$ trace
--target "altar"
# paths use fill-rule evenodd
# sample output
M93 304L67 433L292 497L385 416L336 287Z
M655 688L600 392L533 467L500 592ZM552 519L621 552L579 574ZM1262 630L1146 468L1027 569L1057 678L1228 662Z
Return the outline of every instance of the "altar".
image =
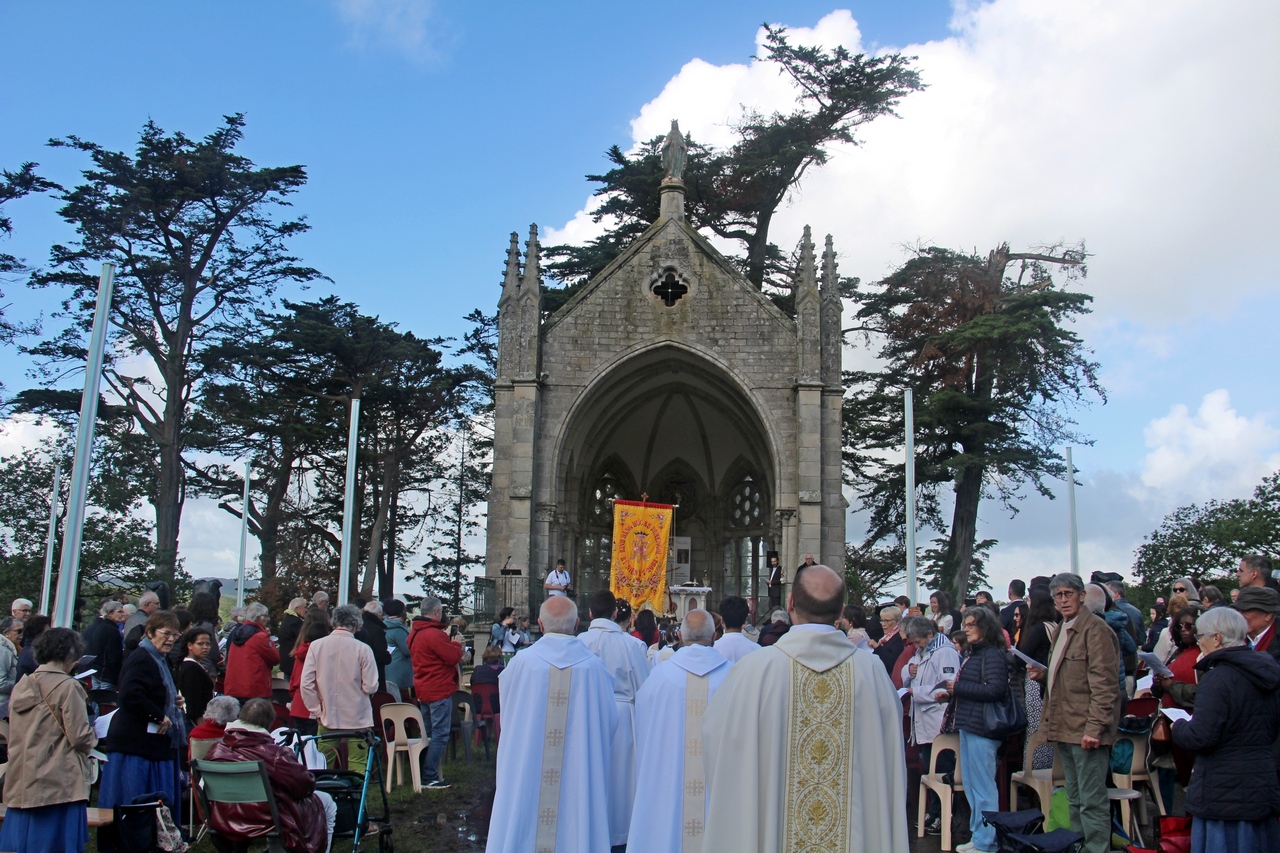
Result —
M668 593L674 606L674 611L677 619L683 620L690 610L701 608L707 610L707 598L712 592L711 588L703 586L682 585L668 588Z

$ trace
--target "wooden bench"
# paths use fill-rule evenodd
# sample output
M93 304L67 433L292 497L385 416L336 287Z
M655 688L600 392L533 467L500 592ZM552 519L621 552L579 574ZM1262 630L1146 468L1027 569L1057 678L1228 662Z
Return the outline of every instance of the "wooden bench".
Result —
M93 828L111 824L114 819L113 810L109 808L87 808L87 822L89 827ZM0 822L4 819L7 809L6 805L0 803Z

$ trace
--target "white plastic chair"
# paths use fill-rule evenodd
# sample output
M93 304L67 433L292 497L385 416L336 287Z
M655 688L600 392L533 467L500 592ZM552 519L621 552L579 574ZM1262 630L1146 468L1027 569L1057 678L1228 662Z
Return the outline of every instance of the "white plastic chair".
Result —
M403 782L402 766L395 760L402 752L408 761L411 780L415 793L422 790L420 770L420 755L426 748L429 742L425 735L427 731L419 706L411 703L394 702L382 705L380 711L385 729L388 724L392 726L393 734L385 737L387 761L386 791L391 792L393 767L396 785ZM411 722L418 726L419 737L409 737L406 724Z

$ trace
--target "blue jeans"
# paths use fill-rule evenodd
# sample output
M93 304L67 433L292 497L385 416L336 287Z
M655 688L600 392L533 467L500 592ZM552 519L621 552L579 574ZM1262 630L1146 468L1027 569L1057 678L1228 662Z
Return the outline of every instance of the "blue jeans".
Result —
M448 743L451 726L452 696L432 702L420 703L425 722L430 731L423 736L429 736L430 742L425 754L424 764L422 770L422 783L426 784L439 778L439 767Z
M979 851L996 851L995 828L984 823L982 811L999 811L999 798L995 780L997 750L1001 742L964 731L960 731L960 757L962 781L971 812L970 825L974 847Z

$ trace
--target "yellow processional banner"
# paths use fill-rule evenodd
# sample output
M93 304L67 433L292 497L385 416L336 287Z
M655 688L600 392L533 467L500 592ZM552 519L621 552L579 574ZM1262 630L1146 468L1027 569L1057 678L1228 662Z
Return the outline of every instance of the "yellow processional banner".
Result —
M611 590L615 596L627 599L637 612L646 602L658 613L666 612L666 595L669 541L674 505L615 500L611 571Z

